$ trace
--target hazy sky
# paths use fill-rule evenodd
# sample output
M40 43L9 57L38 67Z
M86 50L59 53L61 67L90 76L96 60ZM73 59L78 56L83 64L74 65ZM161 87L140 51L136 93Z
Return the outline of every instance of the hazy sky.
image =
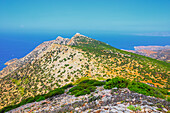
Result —
M149 32L170 31L170 0L0 0L0 32L29 32L27 33L36 32L56 32L57 30L76 31L101 31L120 32L124 33L125 32Z

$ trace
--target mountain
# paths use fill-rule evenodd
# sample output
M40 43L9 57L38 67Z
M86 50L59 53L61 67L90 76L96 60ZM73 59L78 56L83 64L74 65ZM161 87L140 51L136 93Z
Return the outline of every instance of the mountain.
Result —
M65 85L69 83L74 83L78 80L84 77L99 80L104 80L118 76L129 79L130 81L134 80L152 85L155 87L168 88L169 84L170 64L150 58L139 55L121 50L115 48L107 44L77 33L70 39L58 36L55 40L49 41L44 42L35 48L34 50L24 57L20 59L15 59L6 63L8 64L0 73L0 109L6 106L17 104L23 100L29 97L33 97L37 95L41 95L46 94L55 89Z
M166 45L168 46L135 46L134 49L136 50L126 50L126 51L142 55L156 59L168 62L170 62L170 46Z

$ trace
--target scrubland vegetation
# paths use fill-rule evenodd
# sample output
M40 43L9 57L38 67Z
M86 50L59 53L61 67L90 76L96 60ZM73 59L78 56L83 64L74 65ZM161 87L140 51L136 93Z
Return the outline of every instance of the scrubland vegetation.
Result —
M170 64L165 62L161 61L135 54L120 50L113 47L104 43L87 37L79 36L74 39L75 44L71 46L69 45L59 45L55 44L39 58L31 62L26 64L3 78L0 79L0 109L1 109L7 106L18 106L22 105L22 102L26 103L28 102L39 101L58 94L57 90L58 91L63 92L65 88L60 88L63 86L70 83L74 83L75 87L71 88L69 92L71 94L77 96L88 94L96 89L96 86L104 85L105 88L110 88L117 87L119 88L126 87L133 91L143 94L157 97L161 98L165 98L170 85L170 71ZM87 80L83 83L79 78L89 78L94 80ZM106 80L105 84L96 80ZM149 85L155 86L151 88ZM114 77L119 76L119 79ZM29 98L29 101L24 101Z
M19 104L12 105L5 107L4 108L0 110L0 112L6 112L12 109L16 108L25 104L37 101L37 102L43 100L44 100L53 96L63 94L65 90L66 89L72 87L69 90L68 94L72 95L79 96L85 95L95 91L96 90L96 86L104 86L105 89L111 89L116 87L119 88L127 88L132 91L149 96L155 96L153 97L164 98L165 100L165 95L168 95L168 91L165 89L159 88L155 88L143 83L132 81L119 77L114 77L116 78L109 79L105 81L100 81L92 79L88 79L86 78L85 80L81 79L74 84L71 83L64 86L60 88L55 88L57 89L52 90L46 94L40 95L38 95L34 97L30 97L21 101ZM132 106L129 106L128 109L139 109ZM169 101L169 98L167 98L167 101Z

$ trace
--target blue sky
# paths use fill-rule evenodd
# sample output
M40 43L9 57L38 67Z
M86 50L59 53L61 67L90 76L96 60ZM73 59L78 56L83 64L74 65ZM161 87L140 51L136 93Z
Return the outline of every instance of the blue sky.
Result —
M0 32L29 33L39 32L46 33L53 33L57 31L72 31L76 32L87 31L110 32L129 33L136 33L141 32L139 33L154 32L170 32L170 0L0 0Z

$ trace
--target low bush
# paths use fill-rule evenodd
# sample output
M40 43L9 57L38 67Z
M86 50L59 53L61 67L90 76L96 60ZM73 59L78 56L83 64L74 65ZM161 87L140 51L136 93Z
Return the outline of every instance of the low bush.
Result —
M45 93L45 98L48 98L56 95L63 94L64 93L64 89L60 88L58 88L56 89L51 91L46 94Z
M94 92L96 90L96 86L100 86L105 84L105 83L100 81L94 80L84 79L86 80L81 81L77 84L78 85L74 87L69 90L69 91L71 95L75 95L76 97L79 96L83 95L90 94L90 92Z
M142 94L149 96L152 96L160 98L165 98L165 95L169 94L168 93L167 89L157 88L152 87L144 83L133 81L130 82L129 80L123 78L117 77L116 77L112 79L107 81L104 86L105 89L111 89L115 87L120 88L127 88L132 91Z
M74 84L70 83L66 85L60 88L65 89L72 87L73 85Z
M112 79L107 81L105 85L104 86L105 89L111 89L115 87L120 88L126 88L128 86L129 82L128 80L123 78L117 77L116 77Z
M167 101L170 102L170 97L167 97Z
M105 85L105 82L103 82L97 81L93 83L93 86L100 86Z
M83 90L76 93L75 96L77 97L83 95L90 94L91 93L90 90L86 89L83 89Z
M90 91L90 92L94 92L96 89L96 87L95 86L91 86L86 89Z
M71 92L72 92L76 90L83 90L85 88L78 86L76 86L72 88L68 91Z
M141 111L141 107L139 106L135 107L132 105L131 105L127 107L129 109L135 111L139 110L140 111Z
M38 102L42 100L45 100L45 97L44 96L40 96L40 97L36 99L36 102Z
M164 94L160 91L162 89L155 88L148 85L147 84L133 81L129 84L128 88L129 90L142 94L149 96L152 96L161 98L165 98Z
M136 108L132 105L128 106L127 108L131 110L136 111Z

